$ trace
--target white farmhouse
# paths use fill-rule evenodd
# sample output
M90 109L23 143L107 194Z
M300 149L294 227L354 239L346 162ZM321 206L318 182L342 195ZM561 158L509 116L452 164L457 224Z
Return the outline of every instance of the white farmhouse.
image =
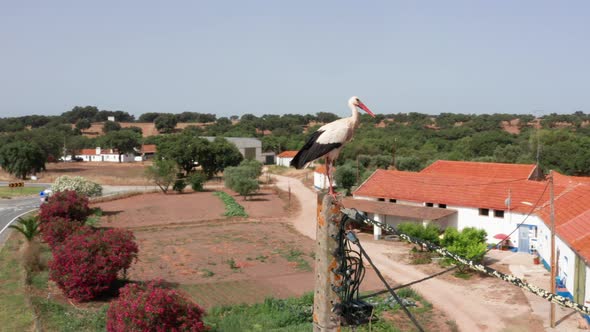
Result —
M119 160L119 155L117 151L113 149L101 149L99 146L95 149L81 149L79 153L75 154L73 157L76 158L76 157L80 158L84 161L89 162L134 162L135 158L134 154L130 153L126 154L122 154ZM65 157L65 161L70 161L73 159L70 154Z
M280 166L289 167L292 160L298 152L299 151L295 151L287 150L289 151L284 151L277 155L276 161L276 165Z
M392 225L410 221L426 224L435 223L443 229L450 226L458 228L474 227L487 231L489 243L497 243L496 235L510 234L510 241L516 250L531 253L538 252L545 266L549 268L550 253L549 210L549 195L548 182L536 165L444 161L440 160L420 172L408 172L392 170L376 170L353 194L353 198L344 200L344 205L364 212L374 219ZM566 176L553 172L554 176L557 272L562 288L557 291L581 304L590 305L590 178ZM378 239L382 233L380 227L374 227L374 235Z

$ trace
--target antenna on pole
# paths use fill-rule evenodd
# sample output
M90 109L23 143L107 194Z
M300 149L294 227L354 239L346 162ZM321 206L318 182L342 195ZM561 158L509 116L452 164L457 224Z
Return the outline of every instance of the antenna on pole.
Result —
M540 119L539 122L536 127L536 138L537 142L536 157L536 164L539 165L540 159L541 142L540 141L540 128L541 126ZM535 120L539 119L539 114L543 112L542 110L536 110L533 112L535 115Z

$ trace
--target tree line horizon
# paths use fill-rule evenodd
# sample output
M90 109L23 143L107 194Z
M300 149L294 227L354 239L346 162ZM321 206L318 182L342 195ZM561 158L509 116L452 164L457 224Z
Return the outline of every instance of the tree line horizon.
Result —
M375 118L363 115L355 139L345 146L338 161L339 165L356 161L360 155L377 156L378 162L367 164L373 167L384 167L390 159L390 165L400 170L418 171L439 159L517 163L534 163L538 161L544 171L552 169L568 175L590 176L590 115L579 110L571 114L552 114L536 117L530 114L469 114L443 113L436 115L417 113L378 114ZM102 111L94 106L76 106L71 110L55 116L36 115L12 118L0 118L0 152L7 144L19 141L37 145L42 152L24 149L37 158L48 161L64 154L64 148L71 154L83 148L101 147L129 151L143 144L159 144L165 137L182 133L195 136L254 137L262 141L264 151L280 152L300 149L308 137L323 124L340 118L335 114L327 112L303 115L299 114L261 115L245 114L228 118L209 113L185 112L179 114L163 113L143 113L137 121L154 122L161 135L141 137L141 127L121 128L118 122L135 122L134 116L122 111ZM104 135L92 138L81 135L83 130L97 120L108 120L108 116L115 116L115 122L106 121L103 129ZM189 126L182 130L175 127L178 122L208 123L204 125ZM506 123L518 119L510 125L512 133L505 130Z

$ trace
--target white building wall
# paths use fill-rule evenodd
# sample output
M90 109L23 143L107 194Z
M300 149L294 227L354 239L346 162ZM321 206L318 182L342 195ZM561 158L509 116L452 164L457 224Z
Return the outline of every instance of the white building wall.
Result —
M576 255L572 249L563 241L557 236L555 236L555 243L556 255L559 251L559 256L557 260L558 267L557 272L558 277L565 279L565 285L571 295L574 293L573 288L574 284L575 266ZM546 266L550 266L551 252L551 235L549 227L543 223L538 228L539 233L538 240L538 252L540 256L545 262ZM587 273L586 278L587 292L590 285L590 279ZM590 272L588 266L586 266L587 272ZM589 294L587 293L586 296L587 300Z
M454 209L458 211L456 218L456 227L461 230L467 227L473 227L483 229L487 232L489 243L495 243L499 241L498 239L494 239L494 235L499 234L510 234L510 240L514 246L518 246L518 241L519 235L518 230L514 231L519 224L523 221L526 215L521 213L509 212L505 209L503 218L494 217L494 210L489 208L489 216L479 215L479 208L462 207L452 206L447 206L447 208ZM539 221L537 217L529 216L523 225L529 225L538 226Z
M585 305L589 306L590 304L590 265L586 265L586 274L585 293Z
M280 166L289 167L291 162L293 158L289 157L277 157L276 160L276 165Z
M103 154L99 155L76 155L81 158L86 162L119 162L119 156L116 154ZM132 154L122 154L121 157L121 162L134 162L136 157ZM72 157L68 155L64 160L72 160Z
M494 217L494 210L490 208L488 216L479 216L479 208L464 207L447 205L447 209L452 209L457 211L457 213L446 217L436 222L442 229L449 227L454 227L461 230L467 227L473 227L485 230L488 236L487 243L497 243L500 241L493 236L497 234L505 234L507 235L511 233L510 238L513 246L518 246L518 242L519 234L518 230L514 231L519 224L526 218L525 214L504 210L504 218ZM402 218L394 216L384 216L384 219L388 224L396 226L400 223L406 221L412 221L408 218ZM424 207L426 202L417 202L397 199L395 204L399 204ZM538 217L531 215L526 220L524 225L538 226L539 224L543 224ZM377 201L377 198L362 196L356 196L353 198L368 200ZM429 202L434 204L435 208L439 202Z
M323 173L315 172L314 170L314 186L318 189L328 189L329 187L329 182L327 176ZM333 183L332 183L334 187L337 187L337 183L333 180Z

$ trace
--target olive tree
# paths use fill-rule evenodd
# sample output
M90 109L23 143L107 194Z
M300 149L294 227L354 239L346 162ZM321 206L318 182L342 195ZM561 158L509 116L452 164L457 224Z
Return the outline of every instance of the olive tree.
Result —
M9 173L21 179L26 179L27 175L35 173L45 169L46 156L37 144L23 141L14 141L16 142L8 143L0 148L0 166Z

